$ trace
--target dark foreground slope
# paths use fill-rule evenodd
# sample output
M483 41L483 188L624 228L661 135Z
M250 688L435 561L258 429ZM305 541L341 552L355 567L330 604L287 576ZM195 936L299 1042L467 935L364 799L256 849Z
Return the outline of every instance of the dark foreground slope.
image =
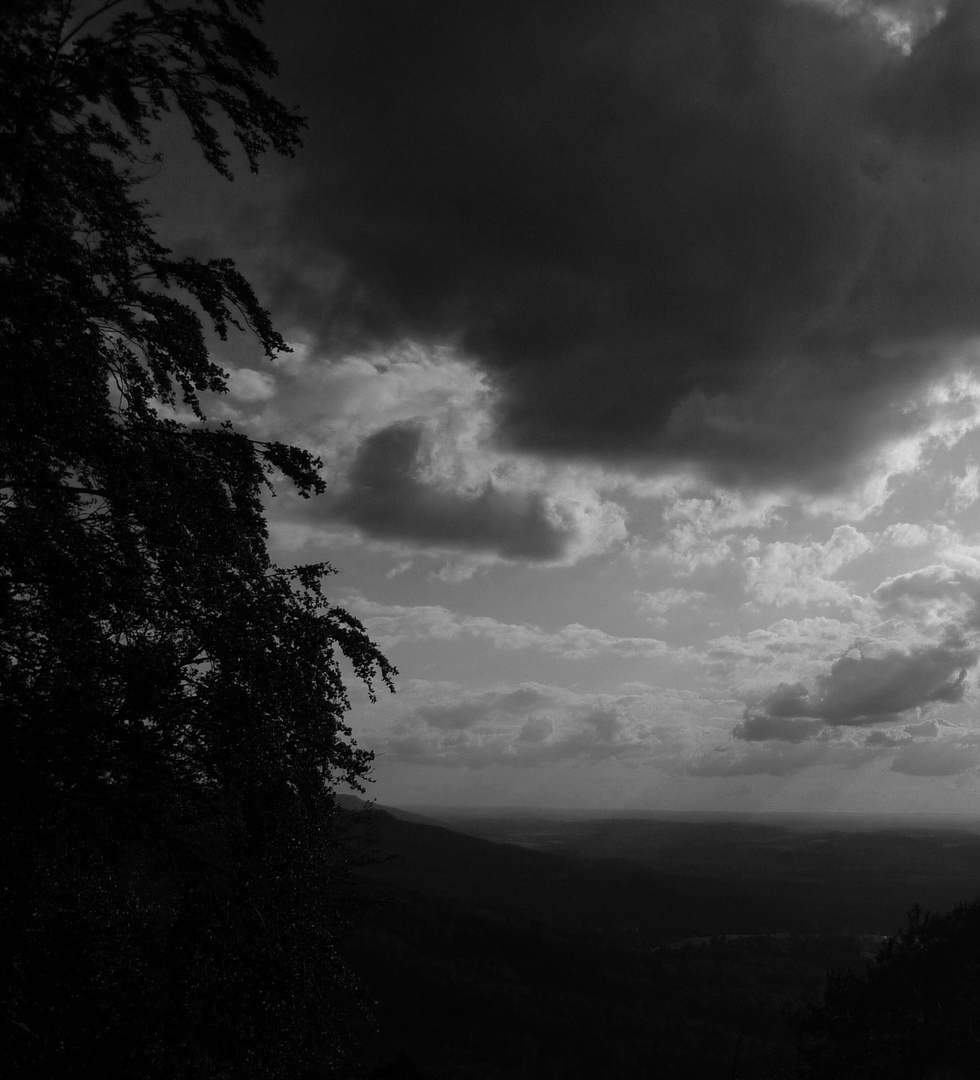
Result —
M655 847L676 852L668 859L597 858L602 850L643 857L654 835L631 824L610 831L609 844L547 845L549 851L483 839L375 810L354 816L353 834L379 860L359 871L370 912L347 944L347 954L375 1003L379 1031L370 1035L369 1069L378 1077L597 1078L737 1076L742 1080L796 1075L797 1066L787 1011L820 997L826 971L844 967L860 970L884 935L900 930L908 907L919 900L940 906L980 893L980 841L963 836L902 839L890 834L853 840L805 834L708 829L657 835ZM861 874L860 859L870 859L871 875Z

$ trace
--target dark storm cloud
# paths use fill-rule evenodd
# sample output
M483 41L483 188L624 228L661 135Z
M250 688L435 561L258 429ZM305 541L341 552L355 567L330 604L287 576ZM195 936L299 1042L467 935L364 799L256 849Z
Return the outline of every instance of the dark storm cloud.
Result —
M336 347L417 337L454 338L490 372L500 392L500 437L518 447L560 457L583 457L649 469L677 461L695 463L720 482L831 487L866 449L924 422L914 403L924 379L945 364L950 344L980 329L980 169L980 57L978 4L956 2L907 57L870 30L868 20L840 17L818 4L772 0L414 0L341 0L282 9L283 97L300 100L312 121L283 240L340 286L309 288L309 265L279 278L276 303ZM354 512L371 516L370 499Z
M880 656L846 655L838 659L827 674L818 675L811 691L802 683L780 684L760 701L746 709L744 720L735 731L742 739L787 738L786 729L802 732L801 722L807 719L834 726L857 726L897 721L902 714L917 708L941 703L956 704L963 700L968 670L976 665L980 651L954 634L938 645L917 647L907 651L889 650Z
M492 553L509 559L554 560L561 557L575 533L558 527L550 520L542 497L537 494L503 492L488 483L480 493L470 496L424 483L416 474L422 439L422 428L411 424L395 424L373 433L361 444L348 474L349 491L340 497L313 507L312 512L342 517L372 536L387 539L402 539Z

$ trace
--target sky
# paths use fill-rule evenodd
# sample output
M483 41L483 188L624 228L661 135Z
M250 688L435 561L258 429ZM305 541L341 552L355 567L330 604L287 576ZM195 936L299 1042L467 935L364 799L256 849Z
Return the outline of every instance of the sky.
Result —
M359 617L399 670L396 695L355 693L350 723L358 742L377 754L370 796L390 805L542 806L629 810L976 812L980 797L980 4L934 0L346 0L317 5L285 0L270 7L262 33L282 64L274 92L309 117L302 151L230 184L208 175L177 132L151 188L161 235L180 253L235 256L293 348L270 366L243 340L215 346L230 390L208 408L256 437L301 443L322 457L328 494L304 501L283 488L269 503L271 553L280 563L331 561L330 596Z

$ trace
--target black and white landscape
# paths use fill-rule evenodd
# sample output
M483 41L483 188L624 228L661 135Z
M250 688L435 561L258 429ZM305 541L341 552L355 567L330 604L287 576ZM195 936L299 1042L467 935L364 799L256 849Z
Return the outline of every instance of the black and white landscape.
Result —
M0 26L0 1073L34 1080L976 1080L980 1058L980 0L255 0L5 0Z

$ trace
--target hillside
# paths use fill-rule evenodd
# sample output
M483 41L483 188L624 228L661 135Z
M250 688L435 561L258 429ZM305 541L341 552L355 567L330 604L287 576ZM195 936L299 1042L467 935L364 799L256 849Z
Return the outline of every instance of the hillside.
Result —
M351 839L375 860L357 871L368 907L362 923L347 941L347 956L374 1003L379 1030L369 1034L371 1077L436 1080L472 1077L565 1080L735 1076L747 1080L797 1075L789 1012L821 996L826 971L847 967L860 971L885 934L901 930L906 912L925 893L945 904L980 892L980 839L961 835L833 834L697 823L576 822L574 828L552 822L545 837L540 823L509 818L509 842L497 842L375 807L351 816ZM502 836L501 824L470 822L461 826ZM860 859L870 860L872 874L860 874Z
M379 862L360 871L365 880L429 897L588 931L631 936L646 945L658 945L685 937L727 934L818 933L888 934L901 925L912 904L941 910L980 894L980 835L960 830L803 831L759 824L670 822L638 820L560 823L529 819L453 821L453 828L427 823L421 817L375 808L357 816L357 832Z

